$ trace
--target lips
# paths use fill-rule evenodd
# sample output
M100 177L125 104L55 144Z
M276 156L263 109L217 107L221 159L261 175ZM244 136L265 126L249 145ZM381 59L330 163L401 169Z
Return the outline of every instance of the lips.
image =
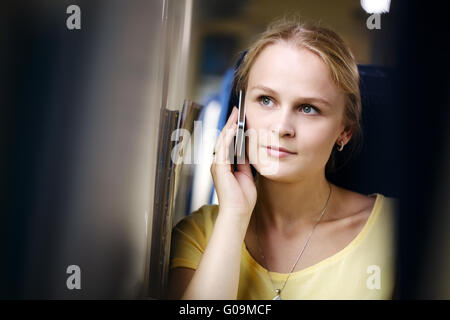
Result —
M270 149L276 151L288 153L293 154L295 154L295 152L293 152L285 148L281 147L272 146L268 146L265 148Z
M266 148L269 155L274 157L281 158L296 154L296 153L289 150L285 148L281 147L271 146L267 146Z

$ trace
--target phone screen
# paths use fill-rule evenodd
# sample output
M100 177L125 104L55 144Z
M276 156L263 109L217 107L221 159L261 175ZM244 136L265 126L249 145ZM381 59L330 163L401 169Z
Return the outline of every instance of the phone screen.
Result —
M238 112L238 119L236 136L235 141L235 155L237 158L239 164L244 163L245 159L245 104L242 90L239 91Z

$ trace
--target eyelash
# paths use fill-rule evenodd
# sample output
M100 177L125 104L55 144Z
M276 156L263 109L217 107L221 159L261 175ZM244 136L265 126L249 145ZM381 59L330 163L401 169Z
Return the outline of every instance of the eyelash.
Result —
M303 104L298 107L302 108L307 107L311 107L313 109L319 114L321 113L319 109L313 105L311 104ZM270 97L262 95L257 98L258 102L265 107L267 107L266 105L262 104L262 99L265 98L266 98L272 101L273 103L273 101Z

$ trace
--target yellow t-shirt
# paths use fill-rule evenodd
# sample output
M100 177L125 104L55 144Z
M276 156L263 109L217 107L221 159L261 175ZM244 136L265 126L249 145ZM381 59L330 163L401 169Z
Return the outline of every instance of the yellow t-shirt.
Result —
M313 265L291 274L281 294L282 299L330 299L334 300L349 299L392 299L394 287L395 261L395 219L394 215L397 208L397 200L375 192L369 196L376 196L376 200L369 218L361 231L345 248L333 255ZM205 205L195 212L178 223L173 230L171 258L171 268L182 267L196 269L211 235L218 212L218 205ZM271 282L266 269L256 262L243 243L238 294L237 299L272 299L275 295L274 287ZM271 276L276 288L280 288L288 275L271 271Z

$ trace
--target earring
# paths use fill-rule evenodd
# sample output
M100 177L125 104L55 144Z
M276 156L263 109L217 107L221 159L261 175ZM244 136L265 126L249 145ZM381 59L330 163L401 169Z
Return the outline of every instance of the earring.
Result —
M340 148L339 146L338 151L342 151L344 146L344 144L343 140L340 140Z

